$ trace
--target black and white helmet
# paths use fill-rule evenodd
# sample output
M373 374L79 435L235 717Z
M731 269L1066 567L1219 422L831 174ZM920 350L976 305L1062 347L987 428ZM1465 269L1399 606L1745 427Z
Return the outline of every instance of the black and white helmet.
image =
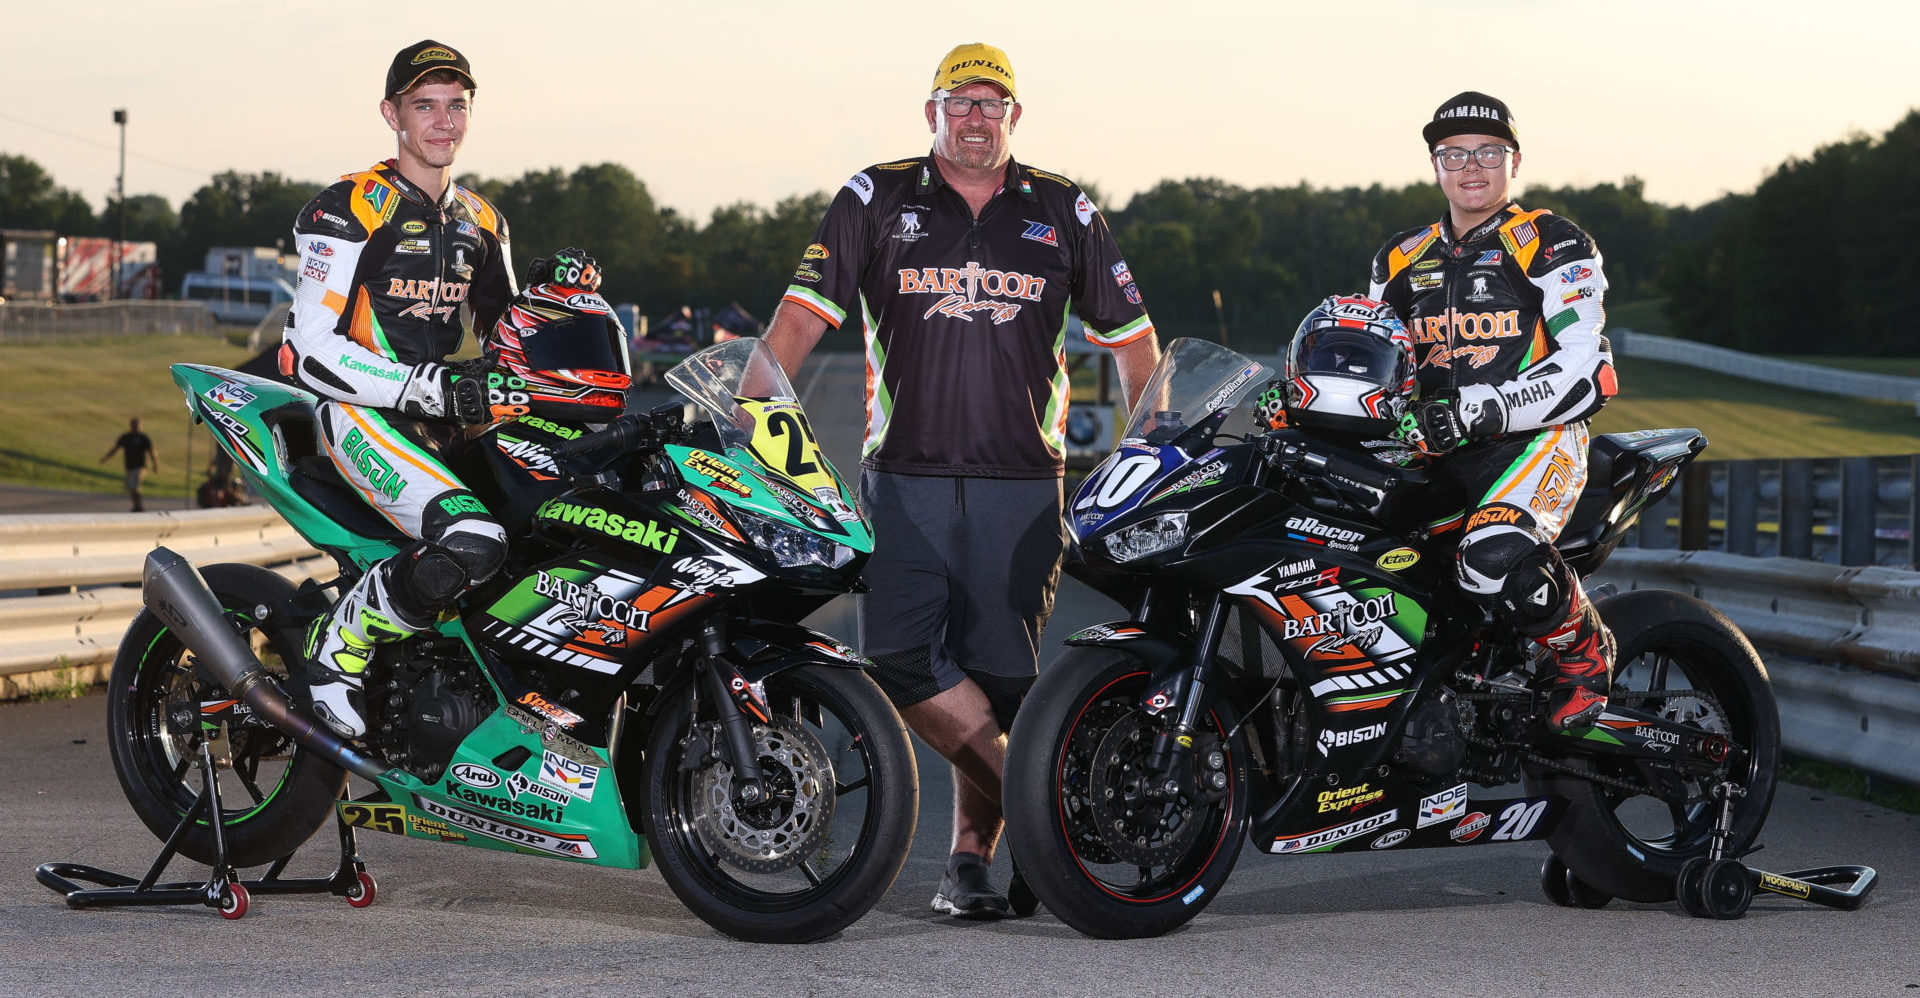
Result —
M1286 407L1289 420L1297 425L1363 433L1387 433L1407 408L1415 387L1415 358L1411 335L1387 303L1356 295L1327 297L1304 318L1288 348L1284 369Z

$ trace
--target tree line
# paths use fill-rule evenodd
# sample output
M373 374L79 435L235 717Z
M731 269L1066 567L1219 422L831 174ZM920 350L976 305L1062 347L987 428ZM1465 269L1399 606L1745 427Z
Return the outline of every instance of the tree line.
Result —
M1592 234L1605 255L1610 305L1659 301L1671 334L1762 353L1908 354L1914 319L1896 307L1919 276L1920 261L1898 249L1920 224L1920 110L1879 137L1855 136L1782 164L1750 193L1731 194L1693 209L1649 201L1638 177L1584 187L1527 187L1521 203L1565 214ZM1326 294L1364 290L1371 255L1390 234L1438 217L1445 205L1433 183L1328 189L1306 186L1249 188L1200 177L1165 181L1106 213L1164 337L1226 335L1236 347L1271 351L1288 339L1302 314ZM494 202L509 219L516 258L523 261L563 245L581 245L602 262L609 299L639 302L649 314L736 302L767 320L832 193L785 198L769 209L743 201L718 208L703 222L657 204L643 181L618 163L528 172L515 179L460 178ZM155 194L127 198L126 238L154 242L170 289L216 245L289 246L291 219L322 183L230 171L214 177L176 209ZM118 231L118 205L111 201L98 213L27 157L0 154L0 228L49 228L67 235L112 235ZM850 348L854 335L848 330L828 343Z

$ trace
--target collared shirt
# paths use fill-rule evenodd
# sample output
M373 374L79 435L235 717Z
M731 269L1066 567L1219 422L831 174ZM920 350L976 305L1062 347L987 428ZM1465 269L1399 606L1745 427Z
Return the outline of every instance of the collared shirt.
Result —
M437 203L401 175L391 159L343 178L310 201L296 218L293 230L302 265L282 354L283 370L323 397L383 408L394 408L415 365L440 360L458 349L464 333L457 310L464 303L471 308L477 333L485 336L514 293L505 220L479 194L452 184Z
M876 165L851 177L831 205L782 300L815 312L834 327L857 315L865 341L867 426L862 464L875 470L907 474L1011 478L1056 478L1064 471L1064 433L1070 392L1064 349L1068 305L1081 316L1088 340L1112 349L1153 333L1142 295L1104 220L1087 195L1065 178L1009 161L1003 185L975 218L962 196L945 182L932 156Z

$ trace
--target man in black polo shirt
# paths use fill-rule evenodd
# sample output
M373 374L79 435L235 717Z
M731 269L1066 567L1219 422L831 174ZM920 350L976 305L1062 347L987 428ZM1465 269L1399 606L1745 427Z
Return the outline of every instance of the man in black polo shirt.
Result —
M1036 674L1040 634L1052 607L1063 544L1061 520L1064 431L1070 388L1063 355L1068 307L1080 314L1088 339L1112 350L1130 404L1159 358L1154 331L1136 284L1095 205L1072 181L1012 161L1007 145L1022 112L1006 53L978 43L958 46L939 64L924 112L935 142L930 156L880 164L854 175L837 195L806 252L765 339L792 376L829 325L858 321L866 344L866 419L861 501L875 528L876 551L863 576L873 590L860 600L860 639L876 676L912 729L954 766L954 831L950 866L933 901L934 909L962 917L999 917L1012 906L990 886L987 870L1001 830L1000 789L1006 730Z

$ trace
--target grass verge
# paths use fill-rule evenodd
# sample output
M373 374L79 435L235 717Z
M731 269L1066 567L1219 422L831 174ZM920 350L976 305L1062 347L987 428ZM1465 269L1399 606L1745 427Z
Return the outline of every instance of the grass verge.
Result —
M1920 815L1920 789L1892 779L1876 776L1853 768L1788 755L1777 775L1780 780L1810 787L1831 794L1861 801L1904 813Z
M205 428L191 426L183 398L167 371L169 363L190 362L233 368L249 358L247 350L222 338L196 335L155 335L77 342L0 345L0 361L7 373L6 391L0 393L0 480L41 487L109 493L122 492L122 462L118 453L103 464L98 461L126 429L129 417L141 417L143 432L153 439L161 471L149 474L144 490L149 497L181 497L202 481L214 444Z

